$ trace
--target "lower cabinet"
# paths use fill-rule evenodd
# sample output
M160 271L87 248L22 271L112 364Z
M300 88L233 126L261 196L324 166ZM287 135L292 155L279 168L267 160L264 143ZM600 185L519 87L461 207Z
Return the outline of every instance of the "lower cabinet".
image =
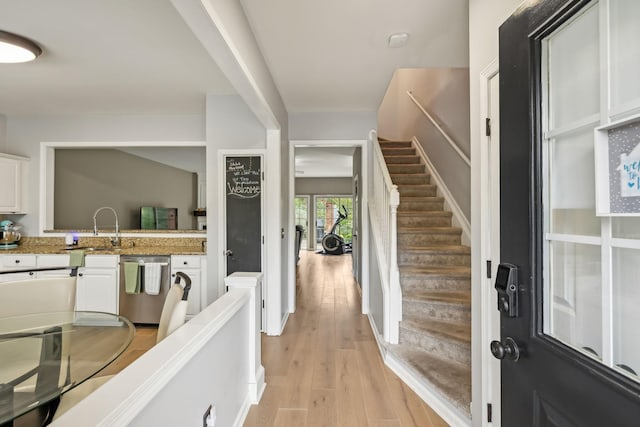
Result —
M203 295L202 289L206 284L206 272L205 268L206 264L204 256L194 255L173 255L171 258L171 271L172 283L175 283L176 272L184 272L191 280L191 288L188 299L187 314L189 318L194 316L202 310Z
M8 254L6 255L0 255L0 270L6 271L7 270L23 270L37 267L36 255L28 254ZM0 282L5 282L9 281L31 279L36 277L35 272L22 272L20 273L16 273L0 274Z
M92 255L85 257L85 266L78 269L78 274L76 296L76 310L81 311L97 311L118 314L118 255Z

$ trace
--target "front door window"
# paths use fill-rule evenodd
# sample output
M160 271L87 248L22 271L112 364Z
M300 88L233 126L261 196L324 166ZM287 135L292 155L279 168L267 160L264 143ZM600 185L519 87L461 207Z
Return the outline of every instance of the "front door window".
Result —
M601 1L586 6L579 14L546 37L543 43L543 157L544 259L544 333L553 337L638 381L640 372L640 340L635 326L640 323L640 219L633 217L597 216L596 212L594 128L636 114L640 109L640 82L636 74L640 66L640 27L636 24L640 12L640 2L633 0Z

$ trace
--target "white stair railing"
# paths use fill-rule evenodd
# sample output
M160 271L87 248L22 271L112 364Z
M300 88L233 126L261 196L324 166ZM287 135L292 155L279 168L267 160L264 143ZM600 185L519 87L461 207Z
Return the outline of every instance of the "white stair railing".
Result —
M369 144L373 148L372 183L371 192L369 196L371 224L374 244L377 256L383 295L383 334L385 341L397 345L399 338L399 323L402 319L402 294L400 286L399 273L397 257L397 211L400 200L397 186L393 184L377 139L377 132L373 129L369 135Z

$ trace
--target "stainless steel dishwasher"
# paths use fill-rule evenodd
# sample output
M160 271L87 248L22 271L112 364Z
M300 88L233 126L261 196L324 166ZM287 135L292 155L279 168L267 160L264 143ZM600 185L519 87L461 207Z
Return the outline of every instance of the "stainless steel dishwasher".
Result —
M119 314L125 317L134 323L143 324L158 324L167 293L171 286L170 275L170 256L120 256L119 304ZM161 263L160 288L158 295L150 295L145 292L145 279L144 268L145 263ZM140 293L134 294L127 293L125 289L125 280L124 265L129 262L133 262L138 263L140 271Z

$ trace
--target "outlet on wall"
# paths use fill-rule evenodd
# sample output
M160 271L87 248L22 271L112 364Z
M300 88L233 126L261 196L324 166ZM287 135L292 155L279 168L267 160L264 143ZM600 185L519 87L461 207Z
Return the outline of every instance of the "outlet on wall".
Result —
M203 427L215 427L216 417L216 409L214 405L209 405L203 416Z

